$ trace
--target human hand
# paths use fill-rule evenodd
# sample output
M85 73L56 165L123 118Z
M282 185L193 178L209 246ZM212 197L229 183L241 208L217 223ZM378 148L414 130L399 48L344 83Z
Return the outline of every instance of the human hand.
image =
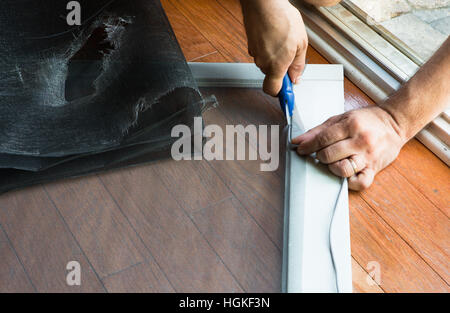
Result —
M375 106L347 112L331 118L322 124L293 139L291 143L299 145L297 151L300 155L308 155L315 152L318 160L328 166L331 172L338 176L348 178L349 188L353 190L361 190L369 187L372 183L375 175L395 160L401 148L406 141L401 134L400 128L393 117L381 107Z
M288 72L293 83L297 83L303 71L305 64L306 51L308 46L308 40L303 20L299 11L287 0L241 0L248 40L248 50L250 55L254 57L255 63L261 70L266 75L263 86L263 91L270 95L275 96L281 91L283 77Z

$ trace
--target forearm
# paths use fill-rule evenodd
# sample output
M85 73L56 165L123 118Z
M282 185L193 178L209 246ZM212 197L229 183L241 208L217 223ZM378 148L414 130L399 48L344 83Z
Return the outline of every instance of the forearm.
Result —
M425 65L403 86L392 96L383 103L379 105L391 114L398 126L398 130L405 141L410 139L448 107L450 106L450 85L449 81L450 75L450 38L448 38L441 47Z
M240 0L241 5L245 14L246 10L250 9L261 8L269 8L278 2L289 2L289 0ZM332 6L337 4L342 0L303 0L304 2L317 6Z

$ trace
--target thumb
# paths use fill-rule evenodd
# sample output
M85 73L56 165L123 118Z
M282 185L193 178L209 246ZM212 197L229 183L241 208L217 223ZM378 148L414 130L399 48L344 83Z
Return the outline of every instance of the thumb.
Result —
M264 80L263 86L263 90L265 93L275 97L276 96L278 95L282 87L283 81L284 76L275 75L267 74Z
M291 80L294 84L297 84L301 75L302 74L306 64L305 60L306 58L306 49L302 49L298 48L297 51L296 55L288 70L289 75Z

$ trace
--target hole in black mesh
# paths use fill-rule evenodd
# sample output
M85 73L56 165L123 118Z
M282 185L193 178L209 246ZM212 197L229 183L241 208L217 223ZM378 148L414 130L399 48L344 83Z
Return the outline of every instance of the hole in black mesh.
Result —
M84 97L92 95L96 92L94 84L95 79L101 74L103 61L104 56L114 49L113 45L107 40L108 36L104 27L100 27L95 29L82 48L69 60L68 67L68 73L65 84L65 97L66 101L72 101Z

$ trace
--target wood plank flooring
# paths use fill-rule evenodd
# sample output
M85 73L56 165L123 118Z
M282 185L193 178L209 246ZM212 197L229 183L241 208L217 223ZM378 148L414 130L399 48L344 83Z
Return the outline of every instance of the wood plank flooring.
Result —
M212 291L239 292L280 292L284 174L284 163L274 172L260 172L260 161L166 161L33 187L0 196L0 292L184 292ZM397 160L377 177L372 187L361 193L350 192L350 206L353 283L355 292L448 292L450 279L449 254L450 173L449 168L414 138L405 146ZM188 61L211 62L253 62L247 51L242 15L238 0L163 0L162 3ZM258 90L207 89L204 94L214 94L220 102L220 107L204 112L205 123L226 124L284 124L276 100L266 96ZM346 78L345 85L346 110L374 104L371 100ZM82 273L82 286L66 285L67 263L74 260L80 262ZM378 262L382 278L378 283L368 277L371 262ZM307 55L309 63L328 63L319 53L310 47ZM256 149L256 143L249 142L250 149Z

